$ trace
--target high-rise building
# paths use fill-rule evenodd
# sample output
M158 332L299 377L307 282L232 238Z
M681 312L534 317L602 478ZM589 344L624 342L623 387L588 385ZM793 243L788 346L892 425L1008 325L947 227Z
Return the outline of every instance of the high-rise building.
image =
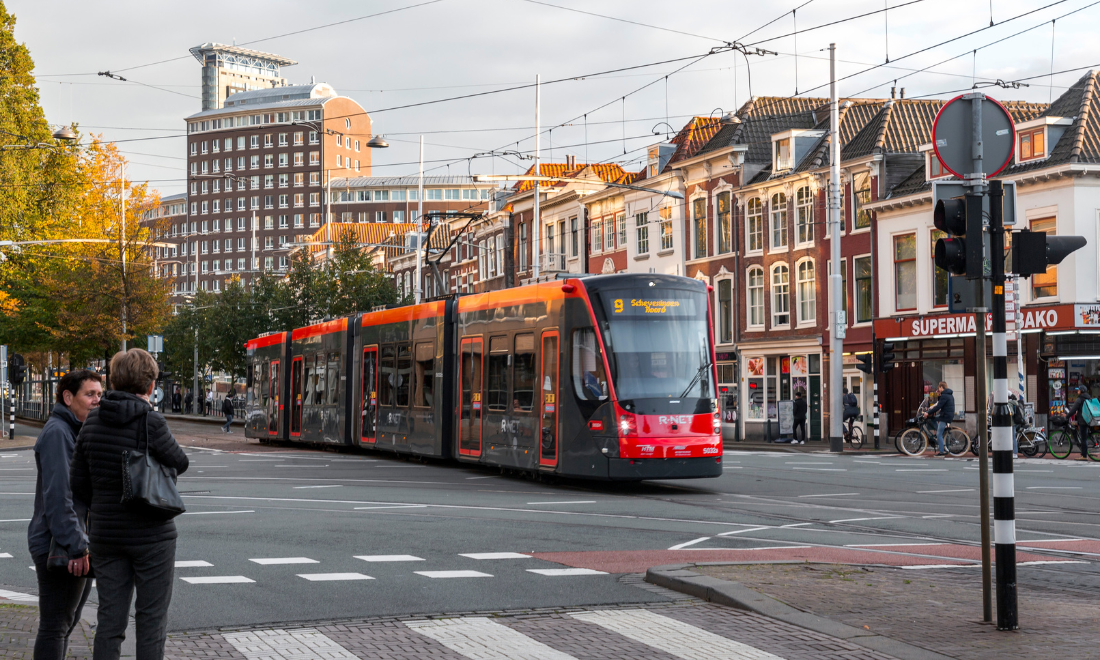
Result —
M296 61L273 54L211 42L190 49L190 53L203 65L202 76L202 111L220 109L229 96L236 93L284 86L288 83L281 75L281 67L296 65Z

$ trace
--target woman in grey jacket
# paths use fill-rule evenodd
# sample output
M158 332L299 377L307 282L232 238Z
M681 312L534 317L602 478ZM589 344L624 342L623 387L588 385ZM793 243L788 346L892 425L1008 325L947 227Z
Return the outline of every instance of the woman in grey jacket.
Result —
M81 369L68 372L59 382L57 401L34 446L37 474L33 517L28 529L28 545L35 567L39 590L39 606L40 620L34 650L34 660L60 660L66 656L68 639L78 620L91 589L91 580L84 577L88 571L88 541L84 524L87 508L73 501L69 480L70 468L77 435L89 412L98 406L102 392L101 377L94 372ZM49 570L47 564L52 540L69 558L68 571Z

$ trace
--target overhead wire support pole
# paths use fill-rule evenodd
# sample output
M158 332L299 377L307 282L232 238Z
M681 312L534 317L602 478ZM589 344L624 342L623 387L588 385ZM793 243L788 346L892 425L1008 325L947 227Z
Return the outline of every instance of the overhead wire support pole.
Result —
M831 230L830 247L832 270L829 277L830 289L830 326L829 399L829 432L830 452L843 452L842 387L842 357L846 320L840 310L843 301L842 278L837 265L841 263L841 217L840 213L842 184L840 178L839 109L835 62L836 46L832 42L829 46L830 60L830 153L829 222Z
M1004 287L1005 283L1003 206L1004 189L1000 179L990 182L990 220L989 224L992 284L993 382L992 440L993 466L993 502L996 567L997 630L1014 630L1018 628L1016 576L1016 551L1014 521L1013 442L1012 414L1008 402L1006 315Z
M416 255L416 280L414 292L415 303L419 304L422 299L422 253L423 247L421 244L424 234L422 230L423 224L424 147L423 134L420 138L419 161L418 200L417 234Z
M533 188L534 196L533 211L532 264L533 280L537 281L540 273L539 262L540 237L541 233L540 204L540 188L539 181L535 180ZM536 176L541 175L540 164L540 74L537 74L535 92L535 135L534 166L533 171Z

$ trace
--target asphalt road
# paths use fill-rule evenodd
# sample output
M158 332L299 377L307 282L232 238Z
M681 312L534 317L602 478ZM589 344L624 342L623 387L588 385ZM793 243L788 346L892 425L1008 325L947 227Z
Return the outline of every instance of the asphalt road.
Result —
M493 611L525 608L599 606L668 601L666 596L636 587L621 575L676 561L746 561L790 558L951 567L973 572L980 542L977 459L915 459L892 455L845 455L727 451L722 478L635 484L541 483L480 468L449 464L408 462L383 454L240 446L233 452L199 448L189 438L218 431L192 423L172 422L193 463L179 481L190 511L178 519L177 578L170 616L171 630L427 613ZM1017 525L1021 556L1021 564L1021 581L1047 579L1100 592L1099 464L1022 459L1016 463ZM35 471L32 451L0 451L0 588L34 593L35 581L26 547L26 525L32 511Z

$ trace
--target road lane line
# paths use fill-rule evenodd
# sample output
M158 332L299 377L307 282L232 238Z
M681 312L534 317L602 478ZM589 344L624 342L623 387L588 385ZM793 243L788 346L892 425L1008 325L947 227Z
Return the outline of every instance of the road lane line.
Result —
M238 633L223 633L222 637L248 660L304 660L318 658L329 660L359 660L357 656L315 629L306 628L288 631L280 629L257 630Z
M0 520L0 523L9 522L28 522L32 519L3 519L5 520Z
M305 557L288 557L284 558L252 558L248 561L262 565L306 564L315 564L321 562Z
M521 559L527 559L532 557L530 555L512 552L493 552L489 553L472 553L460 554L459 556L477 560Z
M597 503L597 501L541 501L527 502L526 505L551 504L584 504Z
M466 617L458 619L438 619L422 621L407 621L403 624L410 629L435 641L463 656L475 660L577 660L574 656L556 650L513 629L484 617Z
M701 537L696 539L683 543L675 545L667 549L670 550L678 550L683 549L710 539L712 537Z
M193 512L185 512L181 515L200 515L223 514L232 514L255 513L255 510L236 510L232 511L215 511Z
M911 469L899 468L894 471L905 472L933 472L950 471L945 468L915 468Z
M606 572L583 568L567 568L563 569L526 569L529 572L545 576L567 576L590 575L606 575Z
M434 579L468 578L489 577L493 577L493 575L471 570L452 570L448 571L420 571L414 572L418 575Z
M609 610L571 614L572 618L591 623L613 632L685 660L782 660L779 657L756 648L718 635L701 628L646 610Z
M414 504L398 504L394 505L382 505L376 506L354 507L354 510L365 510L388 509L396 509L419 508L427 508L428 505Z
M724 537L743 533L759 531L771 529L781 529L805 526L815 524L810 522L787 524L779 526L757 526L739 530L735 530L718 534L715 536Z
M859 521L880 520L885 519L897 519L906 518L906 516L883 516L881 517L871 517L848 519L844 519L828 521L830 523L856 522Z
M963 489L953 489L937 490L919 491L915 491L919 494L948 493L965 492L971 492L975 490L970 488L965 488Z
M300 486L292 487L295 489L312 489L333 488L344 487L341 485L313 485L309 486Z
M1027 489L1082 489L1082 487L1055 486L1035 486L1031 487L1027 487Z
M14 558L12 557L14 556L9 553L0 553L0 558Z
M858 496L860 493L839 493L837 494L820 494L797 496L800 498L812 498L829 497L852 496Z
M204 560L187 560L183 561L175 561L175 568L188 568L207 567L211 567L214 565Z
M369 562L396 562L419 561L425 561L425 559L411 555L364 555L362 556L354 556L354 558Z
M182 580L191 584L222 584L245 583L254 583L255 581L244 576L216 576L194 577L181 577Z
M359 573L316 573L312 574L297 574L298 577L311 581L347 581L374 580L375 578Z
M847 471L846 469L838 468L818 468L798 467L794 467L793 470L805 470L828 471Z

